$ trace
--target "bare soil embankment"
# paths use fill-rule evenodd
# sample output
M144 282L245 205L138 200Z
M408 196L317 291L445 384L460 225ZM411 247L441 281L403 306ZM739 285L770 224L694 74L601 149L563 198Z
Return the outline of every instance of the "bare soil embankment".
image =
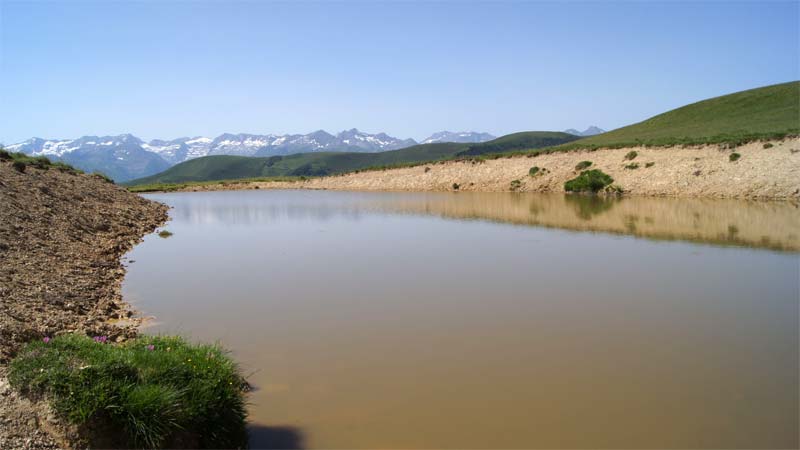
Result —
M95 176L72 174L55 169L43 170L28 166L24 173L14 169L10 161L0 161L0 448L46 448L57 446L42 428L54 428L57 419L50 417L52 424L42 419L42 405L33 405L20 397L10 389L4 375L9 358L27 341L61 333L75 332L108 336L116 341L136 335L137 319L116 322L134 315L121 298L121 283L125 272L120 257L146 234L154 230L167 219L167 206L140 197Z
M800 199L800 138L795 137L779 141L750 143L733 148L717 145L656 148L634 147L544 154L534 157L521 156L489 160L451 161L380 171L368 171L293 182L260 182L226 185L188 186L185 191L241 189L275 189L288 188L350 190L411 191L452 191L454 183L463 191L501 192L506 191L533 192L564 192L564 183L580 174L575 168L580 161L592 161L591 169L600 169L614 178L614 183L630 195L686 197L770 199ZM546 170L532 177L527 174L533 165ZM631 151L638 152L634 160L628 160L624 157ZM741 156L737 161L730 161L730 155L735 152ZM512 187L513 180L520 180L518 187Z

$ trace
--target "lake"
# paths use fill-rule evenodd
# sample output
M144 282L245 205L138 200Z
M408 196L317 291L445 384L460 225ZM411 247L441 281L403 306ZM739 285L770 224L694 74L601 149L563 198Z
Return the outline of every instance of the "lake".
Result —
M179 333L196 340L217 341L231 349L255 388L250 395L253 447L296 448L796 448L798 444L800 269L800 211L796 204L718 200L634 198L609 199L559 195L490 193L373 193L256 190L219 192L150 194L145 197L171 205L168 240L150 235L130 253L123 294L140 312L155 318L147 333Z

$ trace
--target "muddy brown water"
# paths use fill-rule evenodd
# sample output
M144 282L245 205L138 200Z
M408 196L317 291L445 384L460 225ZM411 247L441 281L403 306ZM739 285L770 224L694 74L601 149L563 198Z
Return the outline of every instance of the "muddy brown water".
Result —
M184 334L194 339L220 342L232 350L256 389L250 396L253 447L351 448L796 448L798 444L798 345L800 254L800 212L796 204L709 200L627 198L612 200L558 195L455 193L363 193L316 191L233 191L146 195L172 206L168 240L151 235L133 250L124 286L125 298L157 321L147 332Z

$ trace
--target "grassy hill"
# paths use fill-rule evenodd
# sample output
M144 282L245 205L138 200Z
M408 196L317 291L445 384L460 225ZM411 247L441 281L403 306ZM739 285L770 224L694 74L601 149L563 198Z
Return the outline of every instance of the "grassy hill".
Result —
M308 176L321 176L368 168L387 167L461 157L472 157L485 154L506 152L525 149L536 149L565 143L577 140L577 136L559 132L523 132L509 135L490 141L478 144L464 143L446 143L422 144L398 150L375 153L341 152L304 153L291 155L266 157L210 156L186 161L158 174L129 182L128 185L141 185L165 183L178 183L249 178Z
M586 138L567 145L557 146L547 151L554 151L577 148L622 147L638 145L659 146L731 142L735 143L800 134L800 80L748 90L705 100L663 113L638 123Z

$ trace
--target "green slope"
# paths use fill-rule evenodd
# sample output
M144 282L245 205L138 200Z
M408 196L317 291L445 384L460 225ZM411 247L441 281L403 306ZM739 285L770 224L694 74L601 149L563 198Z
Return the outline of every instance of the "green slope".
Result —
M559 150L569 148L641 145L658 146L671 145L734 142L783 137L787 135L800 134L800 80L735 93L698 102L658 115L641 122L598 135L582 139L574 143L552 149Z
M285 156L259 157L221 156L210 156L186 161L158 174L129 182L128 185L138 185L164 183L177 183L248 178L297 176L317 176L334 174L368 168L395 166L460 157L472 157L485 154L546 147L574 141L579 137L570 134L557 132L523 132L506 136L480 144L451 143L422 144L398 150L375 153L339 152L304 153Z

